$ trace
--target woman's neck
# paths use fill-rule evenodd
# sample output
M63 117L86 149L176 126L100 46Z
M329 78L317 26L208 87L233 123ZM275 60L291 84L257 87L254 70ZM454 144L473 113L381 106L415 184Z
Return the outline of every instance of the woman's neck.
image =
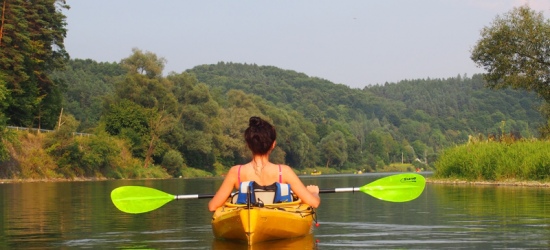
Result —
M256 166L260 167L264 167L268 165L270 163L269 160L269 155L254 155L252 160L251 163Z

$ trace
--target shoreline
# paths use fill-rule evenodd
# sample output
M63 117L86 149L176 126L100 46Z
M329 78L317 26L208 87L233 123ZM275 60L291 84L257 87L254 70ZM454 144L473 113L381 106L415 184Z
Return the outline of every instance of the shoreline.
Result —
M0 184L15 183L21 183L42 182L74 182L95 181L101 181L114 180L116 179L99 178L96 177L92 178L72 178L74 179L62 178L42 179L0 179Z
M488 186L511 186L534 187L550 187L550 182L534 181L522 180L518 181L513 179L501 181L486 181L481 180L477 181L471 181L459 179L434 179L426 176L426 183L434 184L449 185L465 185ZM100 181L121 180L117 179L99 178L95 177L93 178L75 178L69 179L65 178L43 179L0 179L0 184L15 183L42 182L73 182L96 181ZM158 178L145 178L143 179L134 179L137 180L158 180ZM123 179L126 180L131 180L129 179Z
M510 186L533 187L550 187L550 182L532 181L521 181L510 179L512 180L496 181L470 181L458 179L434 179L426 178L426 183L438 184L455 185L460 185L493 186Z

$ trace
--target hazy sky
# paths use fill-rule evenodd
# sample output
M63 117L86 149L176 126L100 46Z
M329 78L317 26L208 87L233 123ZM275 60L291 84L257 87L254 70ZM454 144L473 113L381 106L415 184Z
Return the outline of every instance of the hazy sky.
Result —
M102 62L117 62L131 55L132 47L151 52L166 59L165 74L173 71L178 73L202 64L215 64L221 61L275 66L284 69L292 70L356 88L361 88L367 85L411 79L428 78L445 78L484 72L470 60L470 51L480 37L480 30L491 23L497 15L501 15L527 2L532 9L543 11L546 19L550 17L550 0L377 0L283 0L277 1L247 0L66 0L71 7L67 12L68 32L65 44L71 58L90 59Z

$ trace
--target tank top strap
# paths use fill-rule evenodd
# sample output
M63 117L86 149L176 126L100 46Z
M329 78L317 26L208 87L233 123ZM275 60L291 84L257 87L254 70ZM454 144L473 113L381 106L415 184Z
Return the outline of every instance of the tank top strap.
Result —
M238 182L240 185L241 182L240 173L242 165L239 165L238 172Z
M279 166L279 183L282 183L282 171L280 163L278 166Z

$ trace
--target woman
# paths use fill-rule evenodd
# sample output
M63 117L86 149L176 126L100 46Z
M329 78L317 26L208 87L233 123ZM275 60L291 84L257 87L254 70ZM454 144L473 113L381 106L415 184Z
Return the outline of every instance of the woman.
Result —
M258 117L251 117L249 121L249 126L245 131L245 140L253 155L252 161L246 164L242 165L233 166L228 173L219 189L208 205L210 211L214 211L225 203L233 190L238 189L241 182L246 181L253 181L260 185L265 186L278 182L283 183L290 184L291 190L300 198L302 202L316 208L320 205L319 189L317 185L311 185L305 186L294 172L289 166L280 164L274 164L269 161L269 156L276 145L276 132L274 127L268 122Z

